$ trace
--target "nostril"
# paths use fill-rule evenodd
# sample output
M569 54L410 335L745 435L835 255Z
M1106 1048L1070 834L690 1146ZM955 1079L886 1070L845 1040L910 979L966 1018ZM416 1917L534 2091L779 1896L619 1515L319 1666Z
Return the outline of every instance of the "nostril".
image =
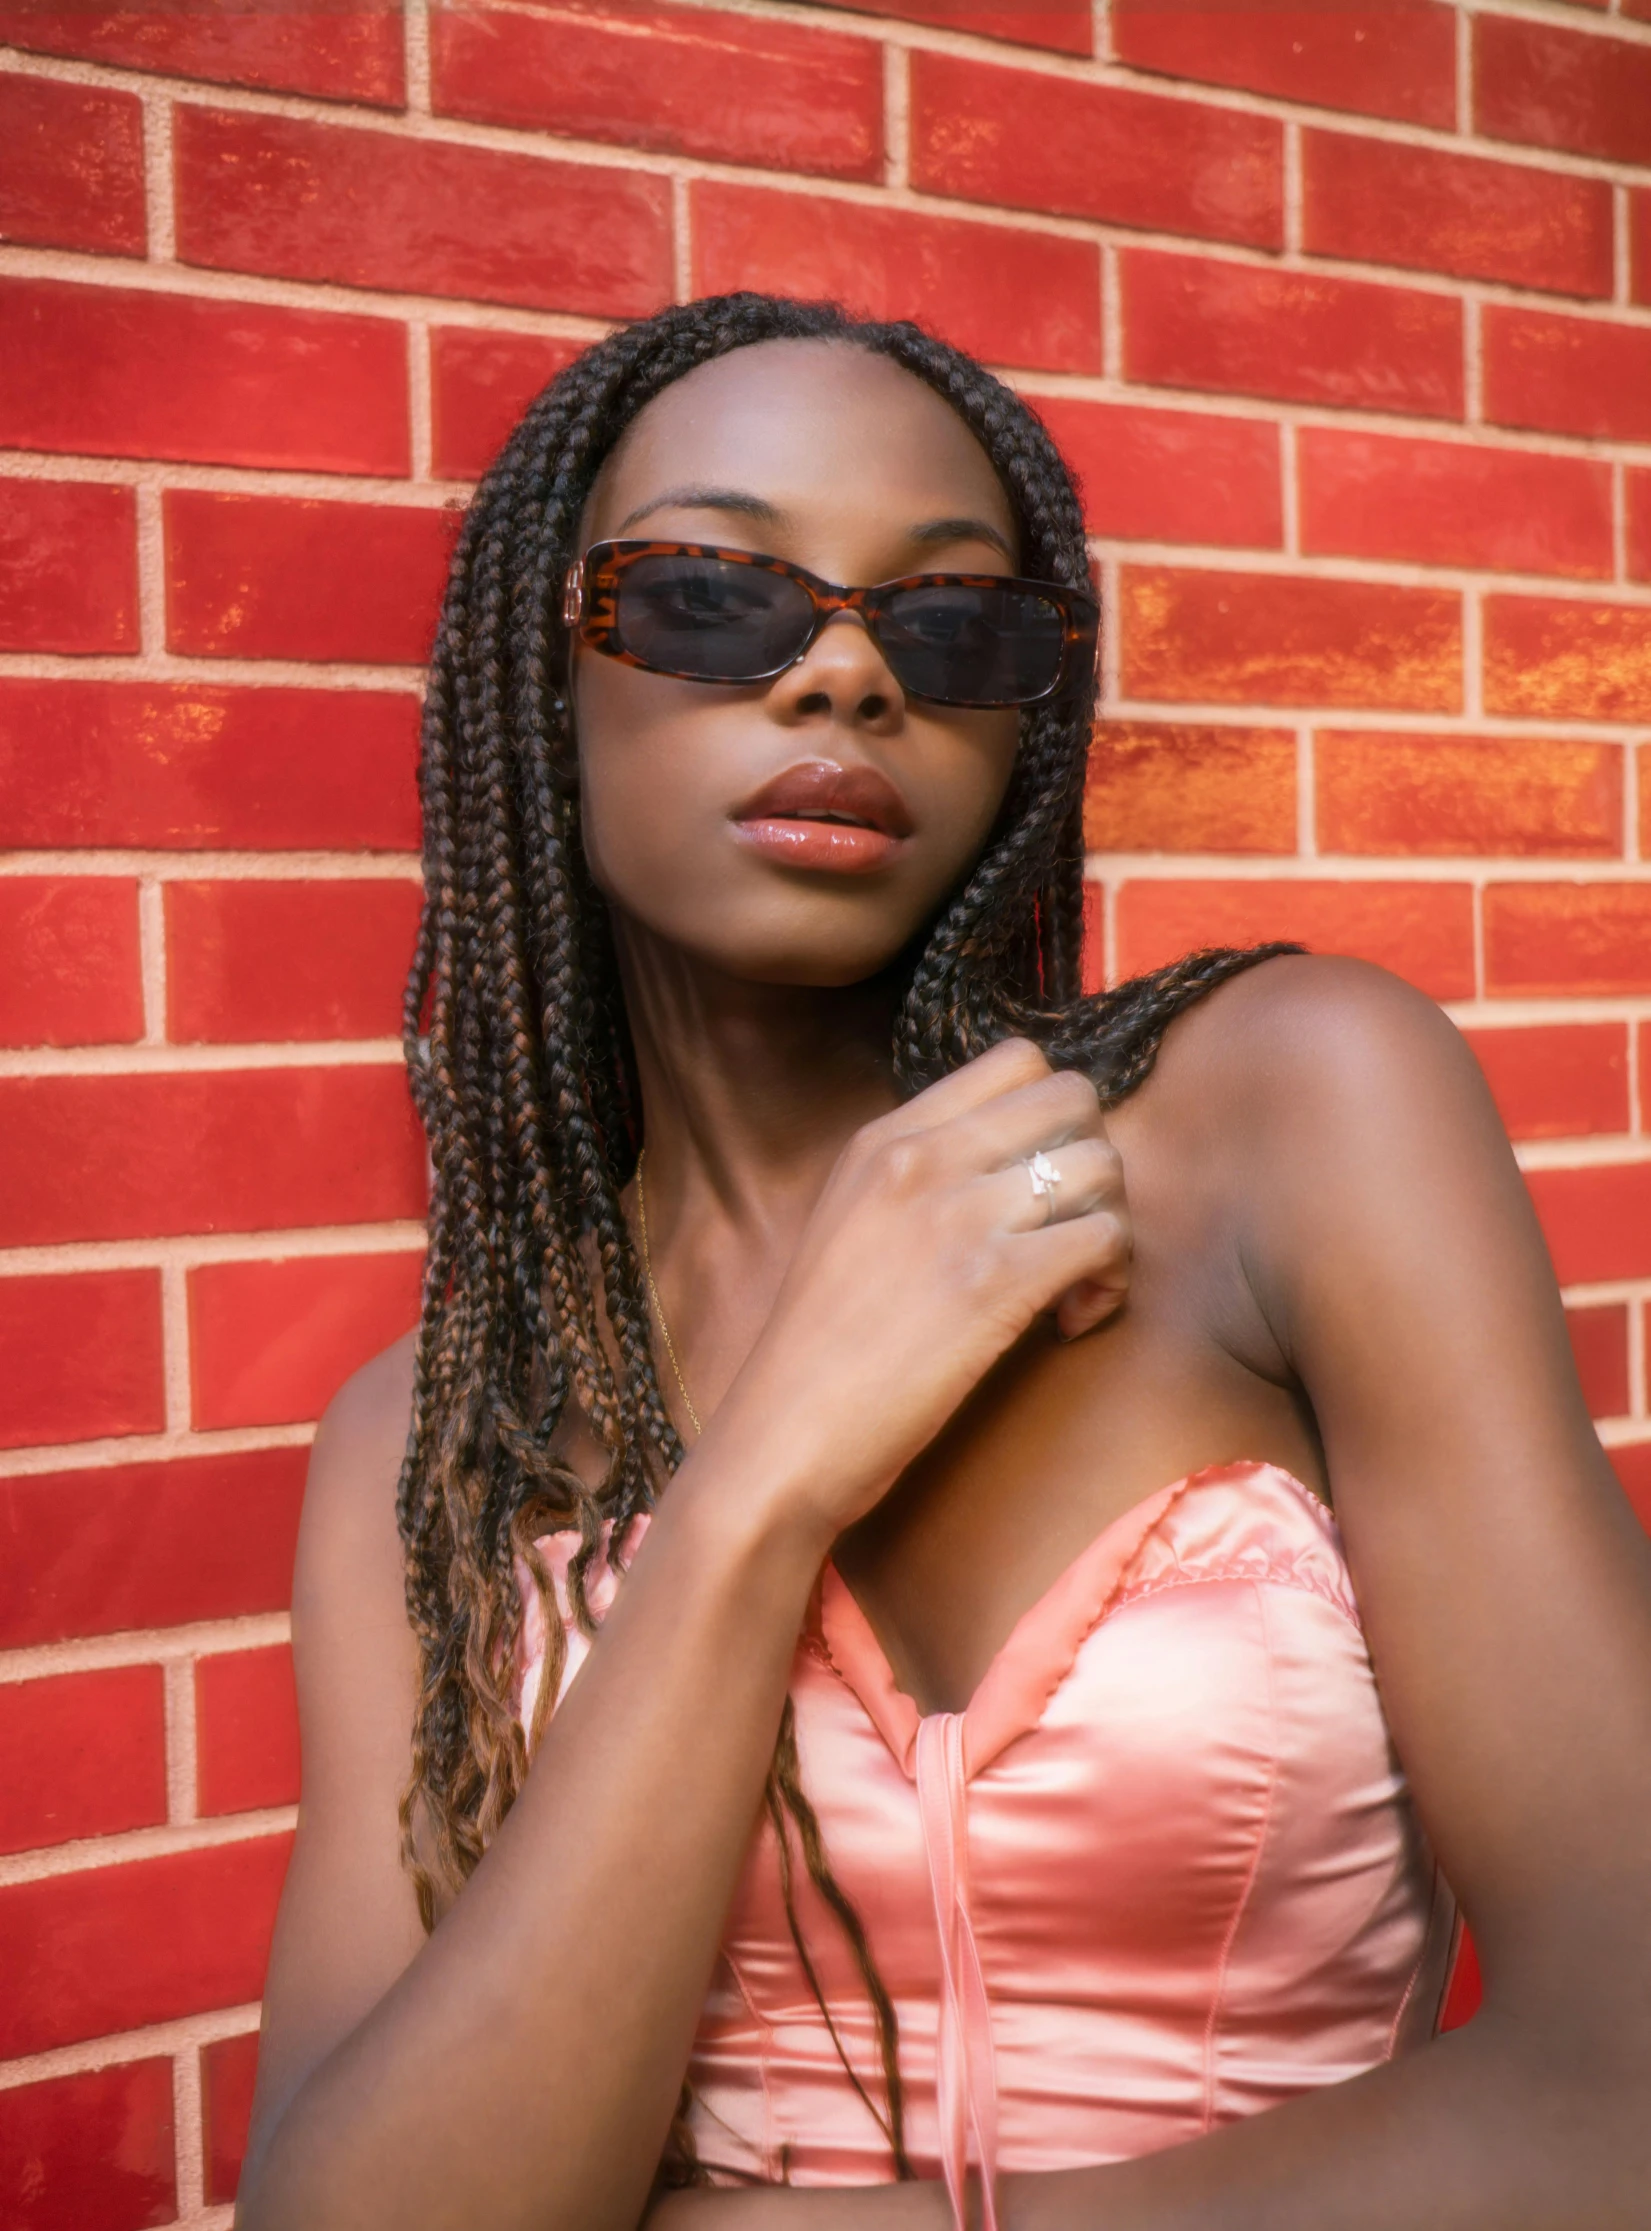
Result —
M804 714L821 713L828 713L833 709L829 695L824 690L815 690L808 693L798 701L797 711Z

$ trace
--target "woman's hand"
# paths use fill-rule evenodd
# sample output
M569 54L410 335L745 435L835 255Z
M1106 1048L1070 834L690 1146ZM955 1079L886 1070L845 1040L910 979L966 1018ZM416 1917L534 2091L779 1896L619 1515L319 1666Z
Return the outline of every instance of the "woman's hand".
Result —
M1131 1239L1120 1158L1106 1135L1095 1089L1080 1073L1054 1071L1034 1044L1007 1040L854 1136L839 1158L799 1243L768 1324L709 1427L695 1457L757 1454L793 1517L797 1497L827 1542L877 1502L996 1361L1051 1306L1063 1336L1073 1339L1117 1311L1127 1294ZM1038 1191L1027 1162L1046 1154L1059 1179L1050 1192Z

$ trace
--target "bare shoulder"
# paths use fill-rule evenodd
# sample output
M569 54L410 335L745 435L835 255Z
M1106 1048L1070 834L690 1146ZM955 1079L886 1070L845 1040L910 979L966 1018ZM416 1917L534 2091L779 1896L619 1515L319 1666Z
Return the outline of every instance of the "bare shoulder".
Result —
M351 1543L361 1550L394 1538L394 1501L407 1439L413 1394L415 1335L411 1331L356 1371L342 1386L323 1415L313 1447L306 1488L300 1551L300 1581L305 1577L305 1545L345 1551Z
M416 1333L411 1330L352 1374L329 1403L319 1427L315 1446L318 1454L348 1453L354 1461L368 1460L379 1470L392 1459L398 1471L405 1447L413 1394Z
M332 1674L336 1651L405 1660L410 1647L402 1582L402 1543L395 1522L395 1500L413 1402L413 1334L409 1333L344 1382L328 1405L312 1449L299 1530L299 1560L292 1588L292 1627L301 1689L306 1686L306 1669L319 1662Z
M1481 1142L1502 1136L1481 1072L1464 1038L1433 1000L1387 971L1366 962L1335 956L1283 955L1231 979L1178 1019L1167 1034L1151 1086L1162 1118L1219 1132L1235 1149L1272 1158L1305 1135L1322 1145L1379 1130L1390 1135L1409 1126L1463 1128Z

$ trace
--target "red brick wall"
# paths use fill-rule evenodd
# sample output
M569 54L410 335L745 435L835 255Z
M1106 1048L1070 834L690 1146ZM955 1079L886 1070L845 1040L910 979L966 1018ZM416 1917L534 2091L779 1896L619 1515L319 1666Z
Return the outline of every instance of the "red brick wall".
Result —
M1605 1439L1651 1509L1645 1352L1651 1201L1638 1043L1650 1013L1651 481L1651 2L1266 6L1235 0L747 0L529 0L473 10L361 0L173 0L131 9L0 0L0 706L0 1647L0 2221L53 2231L226 2221L245 2112L262 1962L297 1789L284 1607L306 1442L329 1391L413 1313L422 1176L392 1033L416 896L414 764L418 672L464 487L538 383L608 319L746 281L922 315L1034 395L1083 472L1107 598L1106 697L1090 803L1097 969L1135 969L1202 939L1289 934L1386 962L1447 1003L1479 1049L1532 1176Z

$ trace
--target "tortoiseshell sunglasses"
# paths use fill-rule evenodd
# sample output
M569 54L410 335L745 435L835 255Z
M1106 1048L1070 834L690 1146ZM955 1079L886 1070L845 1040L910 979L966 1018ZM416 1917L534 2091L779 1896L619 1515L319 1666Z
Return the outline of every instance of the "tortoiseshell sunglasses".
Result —
M1026 706L1051 697L1093 654L1099 607L1085 593L1052 583L984 574L924 573L857 589L841 588L779 558L699 543L617 540L594 543L566 576L562 618L590 648L627 664L688 680L736 685L771 680L800 659L834 615L847 612L860 616L903 690L919 698L960 707Z

